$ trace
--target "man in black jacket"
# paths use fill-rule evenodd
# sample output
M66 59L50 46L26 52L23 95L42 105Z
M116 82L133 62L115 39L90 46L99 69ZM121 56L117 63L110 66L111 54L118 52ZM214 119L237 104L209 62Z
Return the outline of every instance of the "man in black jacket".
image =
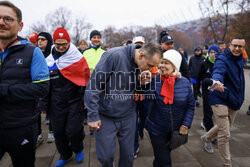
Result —
M56 162L55 166L58 167L64 166L71 158L74 152L77 162L81 163L84 159L83 140L85 136L82 124L82 120L80 111L82 103L81 87L86 86L90 75L90 71L85 59L76 47L76 46L71 43L71 39L67 31L62 27L56 29L53 35L53 40L55 45L52 49L51 53L46 59L50 73L51 80L50 83L51 87L51 91L49 96L51 103L51 116L52 126L54 134L56 146L60 155L60 159Z
M213 45L209 47L208 54L209 55L206 60L202 63L200 68L199 73L197 80L198 87L200 87L200 83L202 80L202 89L203 107L203 120L201 123L201 127L207 131L209 131L214 125L212 115L213 117L213 112L210 105L209 104L208 94L209 92L208 87L206 84L205 79L210 78L212 78L213 66L214 66L215 58L215 54L219 53L219 48L217 45Z
M55 139L54 138L52 127L50 119L51 103L51 98L49 98L49 95L51 95L51 88L49 94L45 97L41 99L39 99L38 107L39 113L40 111L38 122L38 131L37 146L38 146L43 142L43 138L41 124L41 113L46 113L46 124L49 124L49 129L48 138L47 142L49 143L54 142ZM53 40L50 34L46 32L40 32L37 37L37 44L38 46L42 51L45 58L49 56L51 52L51 48L53 44Z
M191 57L189 61L189 68L191 76L191 82L193 86L193 92L196 105L197 106L199 106L200 105L198 99L198 95L199 97L201 93L200 92L200 87L198 87L197 80L197 79L202 62L204 62L204 57L202 55L202 49L200 47L196 47L198 48L195 48L194 52L194 56Z
M35 149L37 133L37 120L38 114L35 109L38 98L44 96L48 93L49 85L49 74L47 65L41 50L33 45L28 41L18 37L18 31L21 31L23 26L21 10L8 1L1 1L0 4L0 159L6 151L11 157L14 167L21 166L30 167L34 167L35 159Z

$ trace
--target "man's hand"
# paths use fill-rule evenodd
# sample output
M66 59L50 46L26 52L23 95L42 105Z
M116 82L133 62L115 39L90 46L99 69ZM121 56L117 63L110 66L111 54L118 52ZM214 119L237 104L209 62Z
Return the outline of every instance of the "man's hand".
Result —
M219 81L216 82L220 85L216 88L214 89L220 92L224 92L224 84Z
M149 70L145 70L147 71L143 71L140 75L139 73L138 80L139 78L140 85L145 85L151 82L152 80L152 75L150 71Z
M101 125L101 120L99 120L95 122L88 122L88 125L90 129L95 131L99 130L99 129Z

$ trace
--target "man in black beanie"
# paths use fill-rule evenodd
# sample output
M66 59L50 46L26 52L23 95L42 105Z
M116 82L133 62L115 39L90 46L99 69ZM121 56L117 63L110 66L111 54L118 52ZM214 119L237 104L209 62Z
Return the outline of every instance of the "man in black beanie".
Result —
M46 124L49 124L49 129L48 138L47 142L49 143L54 142L55 139L54 138L53 132L51 124L49 117L50 117L50 99L48 95L44 97L39 99L38 105L38 109L40 113L39 115L38 124L38 135L39 133L37 140L37 146L39 146L43 141L42 131L41 126L41 113L46 113ZM53 44L53 42L52 38L50 34L46 32L42 32L38 34L37 39L37 44L38 46L42 51L45 58L49 56L51 52L51 48Z
M96 35L100 37L101 40L101 33L97 30L93 30L90 34L90 41L92 38L93 37Z
M93 73L94 69L99 61L101 57L106 50L101 46L101 33L97 30L93 30L90 34L90 40L91 42L88 48L87 48L83 51L83 55L85 58L88 64L89 70L90 68L91 73ZM85 114L84 122L87 122L87 111L88 110L84 109L84 116ZM93 131L90 130L90 134L93 135ZM84 94L84 89L82 93Z
M162 48L163 52L168 51L166 50L174 49L174 41L173 37L168 34L167 31L163 31L160 33L159 42ZM187 62L186 61L185 56L181 53L180 53L182 57L182 59L180 69L180 73L189 80L190 80L190 75Z
M95 67L102 55L106 50L101 46L101 33L97 30L93 30L90 34L90 40L91 42L88 48L87 49L83 51L83 55L85 58L92 73Z
M50 34L46 32L42 32L38 34L37 40L38 46L42 51L45 57L46 58L51 52L51 48L53 44L53 42L52 38Z

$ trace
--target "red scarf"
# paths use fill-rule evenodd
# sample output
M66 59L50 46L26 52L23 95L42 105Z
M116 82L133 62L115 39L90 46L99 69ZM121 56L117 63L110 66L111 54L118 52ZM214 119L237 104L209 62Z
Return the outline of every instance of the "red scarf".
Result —
M161 75L161 79L164 83L163 82L162 88L160 94L160 95L164 96L163 102L166 104L173 104L174 94L174 88L175 80L178 76L179 75L169 76L165 76Z

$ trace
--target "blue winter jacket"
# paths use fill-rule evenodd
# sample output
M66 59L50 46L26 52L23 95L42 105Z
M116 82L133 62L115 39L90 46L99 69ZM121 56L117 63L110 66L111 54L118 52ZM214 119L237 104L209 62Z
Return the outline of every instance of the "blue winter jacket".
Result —
M184 77L180 78L175 79L174 91L174 100L172 105L171 103L171 107L173 118L173 125L174 123L173 129L175 130L179 130L180 126L184 125L190 128L193 118L195 108L194 105L194 100L190 82ZM154 100L150 100L151 104L147 103L150 108L150 112L147 118L146 125L146 127L149 132L150 133L154 135L163 136L167 136L171 131L170 106L169 104L165 104L163 101L164 97L160 94L163 83L164 82L160 79L160 75L156 75L154 79L155 79L155 90L151 93L156 95Z
M222 54L218 55L217 55L215 63L213 69L212 77L214 80L221 81L224 85L225 87L229 89L229 91L221 92L215 90L215 91L209 93L209 99L210 105L222 104L225 105L234 110L239 110L243 103L244 99L245 85L244 72L243 70L245 61L241 54L241 56L234 56L231 51L228 47Z

